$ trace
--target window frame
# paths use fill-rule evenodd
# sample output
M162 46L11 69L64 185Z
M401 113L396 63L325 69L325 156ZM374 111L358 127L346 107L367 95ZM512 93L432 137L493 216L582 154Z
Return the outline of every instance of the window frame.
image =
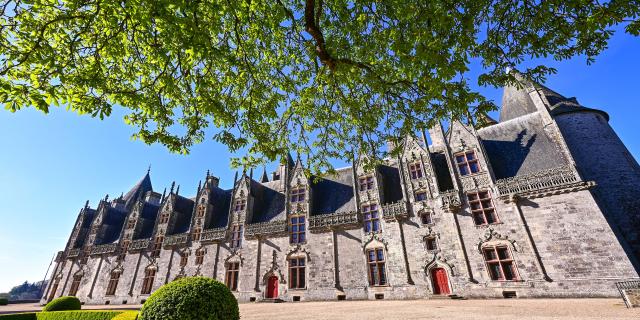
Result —
M426 201L427 199L427 192L423 190L415 192L414 197L415 201L417 202ZM417 195L424 195L424 196L421 200L420 197Z
M367 175L358 178L358 190L361 192L374 189L375 185L375 181L373 175Z
M82 279L84 275L74 275L73 278L71 286L69 292L68 296L76 296L80 286Z
M233 208L234 208L233 212L241 212L246 210L247 200L245 199L237 199L235 200L234 201Z
M362 207L363 225L365 233L377 233L382 231L382 227L381 223L380 212L377 204L376 203L372 204L364 205ZM377 228L374 227L377 225Z
M195 265L202 265L204 261L205 252L204 248L201 248L196 250L195 255L196 259L195 260Z
M466 194L467 200L473 221L476 226L480 227L490 225L499 224L500 220L497 214L496 210L490 190L475 190L477 191L467 192ZM493 222L489 222L487 218L487 214L490 214L493 219ZM478 223L477 217L481 216L484 223ZM478 204L480 209L474 209L473 204ZM490 207L485 207L486 202L490 203ZM481 197L481 194L486 194L486 197Z
M153 285L155 281L155 277L158 271L154 268L148 268L146 269L145 270L145 276L144 276L142 285L141 290L141 295L146 295L151 294L152 288L153 290Z
M201 218L205 216L206 210L206 205L204 204L199 204L196 211L196 218Z
M231 228L231 236L230 247L234 249L241 248L242 248L243 229L244 229L242 224L233 224Z
M432 211L425 211L420 213L420 221L422 225L434 225L433 216L431 212ZM425 217L428 217L428 222L425 223Z
M110 277L107 288L105 294L105 296L114 296L116 292L120 277L122 273L120 272L115 272L111 271Z
M289 289L294 290L305 290L307 282L306 271L306 257L292 257L288 259L289 279ZM293 275L295 272L295 276Z
M454 154L454 161L459 174L462 176L468 176L480 173L482 172L482 168L480 165L479 159L475 150L474 149L468 150L460 152ZM474 162L477 168L477 171L473 172L471 165ZM458 159L461 155L465 160L459 163ZM469 153L473 155L473 159L469 160L468 157ZM460 167L464 167L467 173L463 173Z
M437 236L433 235L429 235L424 237L424 245L426 250L429 251L437 251L439 248L439 244L437 238ZM431 246L430 244L431 242Z
M291 203L295 203L304 202L306 199L306 188L302 187L297 187L299 188L295 188L290 191L290 196L289 198Z
M202 228L200 226L196 226L194 229L192 236L192 241L200 241L202 232Z
M493 245L486 245L482 247L482 254L489 277L492 281L509 282L513 282L520 281L520 279L515 260L511 249L509 245L503 244L497 244ZM505 269L504 265L508 265L510 266L513 277L512 279L506 279L505 274ZM492 265L497 265L500 272L500 274L498 277L494 277L492 270ZM507 258L501 258L498 249L503 249L507 254ZM487 252L491 252L495 255L495 259L489 260L487 256Z
M182 252L181 254L180 252L180 261L179 265L180 267L184 267L187 266L188 262L188 254L186 252Z
M389 283L386 272L386 258L385 253L383 248L372 248L366 250L367 271L369 280L369 285L375 287L389 286ZM371 252L373 252L373 261L371 258ZM381 260L379 253L383 254Z
M412 181L413 180L418 180L423 178L424 177L424 173L423 171L421 162L417 161L419 162L414 162L409 164L409 175Z
M151 253L151 257L159 257L162 249L162 245L164 241L164 235L159 235L154 238L153 248Z
M169 222L170 212L163 212L160 217L159 224L164 224Z
M229 289L231 291L238 291L238 283L239 279L240 263L238 262L227 262L225 268L226 266L225 275L225 284Z
M301 244L306 243L306 216L303 214L297 214L290 216L288 220L289 224L289 244ZM296 221L294 224L294 218ZM302 218L302 222L300 221ZM296 228L296 230L293 229Z

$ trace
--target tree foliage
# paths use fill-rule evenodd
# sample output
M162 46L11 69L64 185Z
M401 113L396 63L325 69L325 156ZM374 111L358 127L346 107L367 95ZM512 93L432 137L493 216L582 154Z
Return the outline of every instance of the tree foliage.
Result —
M247 150L250 155L242 159L246 164L275 159L291 150L308 155L313 170L327 168L330 157L348 159L356 152L378 155L383 142L425 128L438 119L484 113L496 107L468 85L471 80L483 85L501 86L516 80L503 69L520 66L527 58L548 57L559 60L584 55L590 62L606 48L614 26L625 23L628 34L640 34L639 1L552 0L510 1L501 0L389 1L276 0L272 1L147 0L4 0L0 8L0 103L13 112L30 105L47 113L51 105L102 118L110 115L115 105L128 109L125 121L139 130L134 136L148 143L164 143L171 151L186 153L192 145L210 136L229 147L230 151ZM555 70L542 65L520 71L527 79L540 80ZM477 79L468 79L467 72L472 61L480 61L484 71Z

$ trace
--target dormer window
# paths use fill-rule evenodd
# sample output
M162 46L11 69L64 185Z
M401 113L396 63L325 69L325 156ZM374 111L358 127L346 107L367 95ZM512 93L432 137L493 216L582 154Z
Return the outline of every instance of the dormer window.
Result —
M431 251L437 250L438 246L437 247L437 242L436 237L432 236L429 236L425 238L425 244L426 250Z
M205 250L201 248L201 249L196 250L196 252L195 257L196 255L195 264L198 265L202 265L204 260Z
M427 199L427 193L424 191L420 191L415 194L415 201L423 201Z
M301 202L305 200L306 190L305 188L296 188L298 189L293 189L291 192L291 201L292 203Z
M242 240L243 226L241 225L233 225L232 227L230 248L240 248L242 244Z
M126 229L130 229L134 228L135 224L135 219L132 219L128 220L127 224Z
M421 223L424 225L429 225L433 224L433 218L431 214L431 212L424 212L420 215Z
M465 152L455 154L455 159L460 175L464 176L480 172L480 167L474 150Z
M192 239L194 240L192 241L199 241L201 237L201 229L200 227L196 227L194 230Z
M239 199L234 202L234 212L244 211L246 207L246 200L244 199Z
M167 223L169 220L169 212L165 212L161 215L159 223L162 224Z
M419 179L423 177L423 173L422 168L420 163L413 163L415 164L410 164L409 167L411 179L416 180L414 179Z
M362 209L364 217L364 229L366 233L373 232L380 232L380 218L376 203L371 205L363 205Z
M204 205L200 205L197 210L197 215L195 215L199 218L200 218L204 217L206 206Z
M373 189L374 185L374 181L373 176L365 176L367 177L363 177L359 178L359 190L362 191Z
M180 267L185 267L187 265L188 261L188 256L186 252L184 252L180 254Z

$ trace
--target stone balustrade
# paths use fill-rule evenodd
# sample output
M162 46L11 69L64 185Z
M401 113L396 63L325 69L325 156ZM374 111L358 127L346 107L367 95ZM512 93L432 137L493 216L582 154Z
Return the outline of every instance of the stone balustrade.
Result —
M311 232L326 231L332 228L343 228L356 227L360 226L360 221L359 223L357 212L353 211L343 212L327 214L312 215L309 219L309 228Z
M90 255L97 255L109 253L112 253L116 251L118 247L117 243L110 243L112 244L108 244L98 245L93 247L90 252Z
M226 239L226 227L219 227L221 228L210 229L206 229L202 232L200 240L201 242L210 241L222 241Z
M257 223L247 224L245 227L244 236L248 239L253 239L261 237L276 236L282 235L286 234L287 230L287 220L275 220L277 221L272 221Z
M407 212L407 207L405 201L398 201L398 202L386 204L382 206L382 210L383 218L387 221L391 221L408 217Z
M138 239L140 240L136 240L132 241L128 248L130 250L128 251L142 250L147 249L149 245L150 241L149 239Z
M551 188L574 184L574 183L579 182L573 171L568 167L564 166L550 169L538 171L531 174L503 179L496 181L496 185L501 196L508 195L519 194Z
M178 246L187 244L189 240L190 233L180 233L182 234L177 234L171 235L166 237L163 242L163 246L167 247L170 246Z

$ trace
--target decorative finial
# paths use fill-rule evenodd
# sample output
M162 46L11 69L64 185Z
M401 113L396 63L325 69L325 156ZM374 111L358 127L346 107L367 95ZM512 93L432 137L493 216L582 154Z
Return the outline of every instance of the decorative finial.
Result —
M166 188L165 186L162 196L161 201L163 201L165 197L166 193Z
M250 173L249 176L251 180L253 176L253 168L254 167L250 168Z
M197 190L197 194L199 194L201 189L201 181L200 179Z
M178 195L180 189L180 185L178 185L176 190L175 194Z
M150 174L151 166L151 164L149 164L147 174Z
M206 175L206 178L209 178L210 176L210 172L208 168Z
M85 204L85 208L88 208L89 206L89 200L87 200Z
M175 181L173 181L170 188L170 194L173 193L175 186Z
M108 193L107 195L106 193L104 200L106 203L108 201L109 197Z

